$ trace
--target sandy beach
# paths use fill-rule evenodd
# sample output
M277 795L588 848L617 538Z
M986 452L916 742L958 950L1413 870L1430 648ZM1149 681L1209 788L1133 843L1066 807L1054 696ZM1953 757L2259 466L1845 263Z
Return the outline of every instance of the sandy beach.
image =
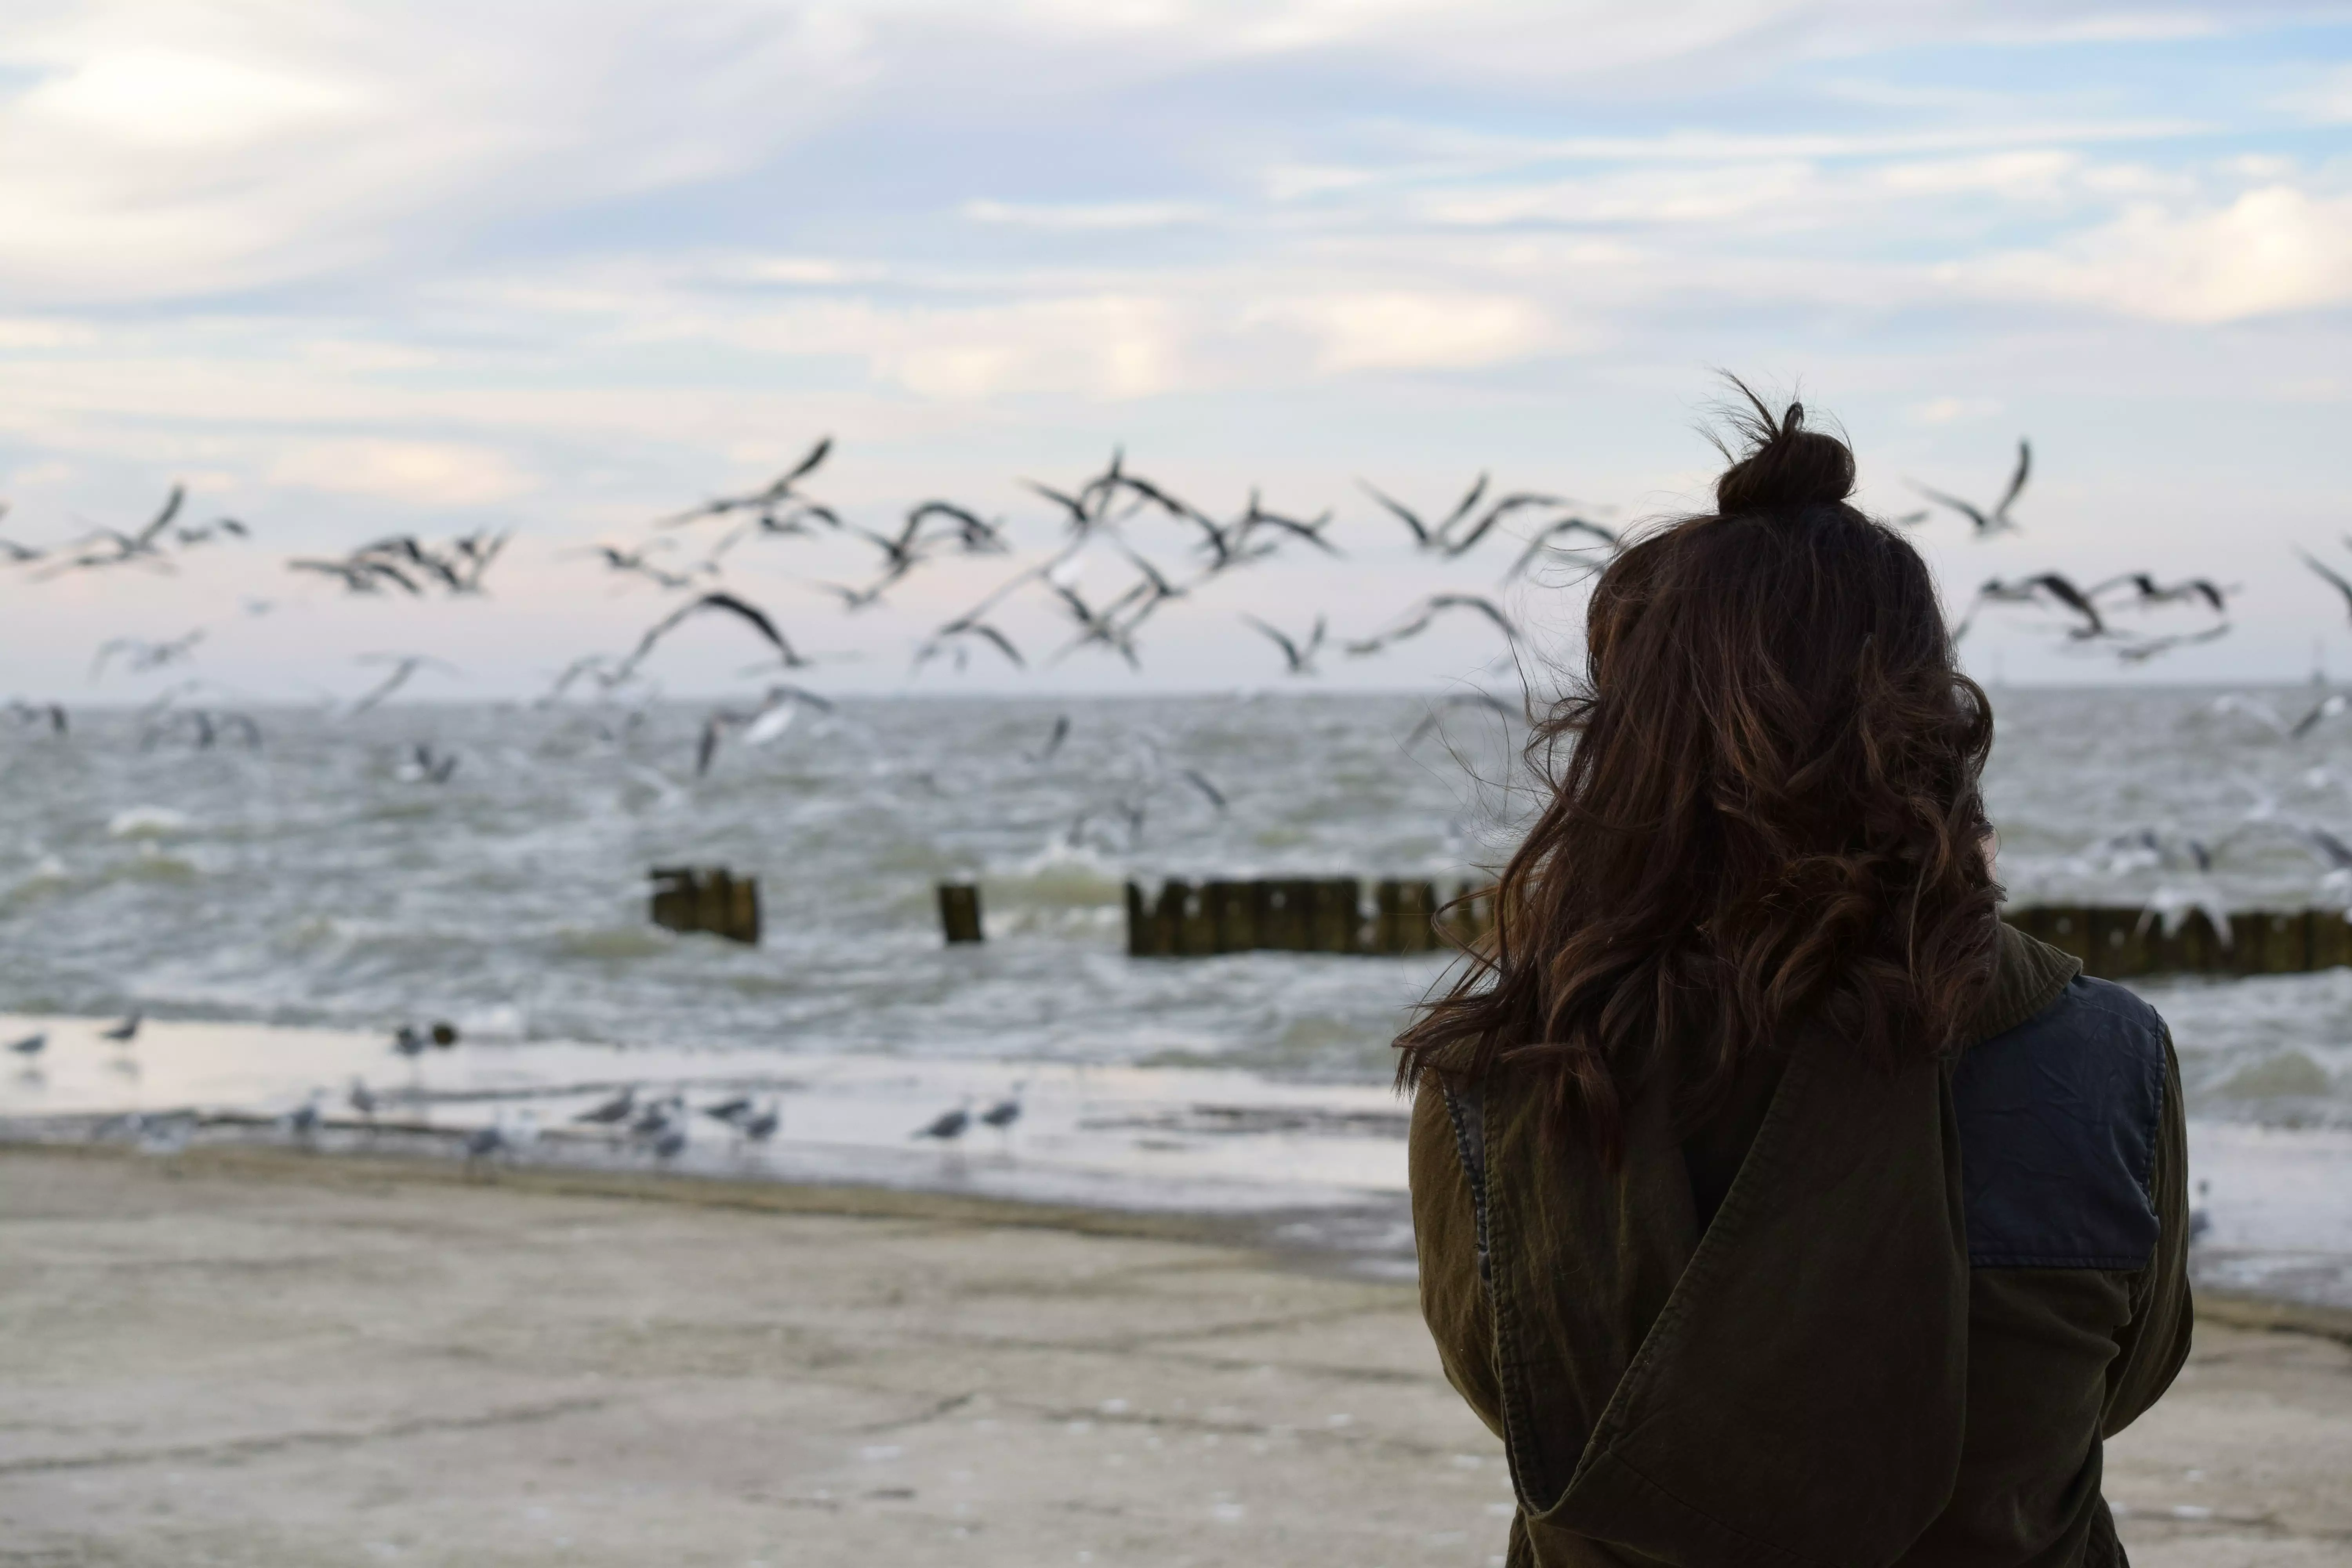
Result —
M1442 1382L1406 1284L1349 1276L1329 1254L1279 1252L1233 1222L1020 1206L936 1194L539 1170L469 1181L443 1163L318 1158L279 1149L199 1148L172 1158L20 1147L0 1151L0 1563L224 1564L1089 1563L1481 1563L1499 1561L1510 1493L1498 1447ZM2252 1310L2213 1302L2171 1396L2111 1448L2107 1488L2140 1564L2352 1563L2352 1347L2323 1333L2256 1331Z

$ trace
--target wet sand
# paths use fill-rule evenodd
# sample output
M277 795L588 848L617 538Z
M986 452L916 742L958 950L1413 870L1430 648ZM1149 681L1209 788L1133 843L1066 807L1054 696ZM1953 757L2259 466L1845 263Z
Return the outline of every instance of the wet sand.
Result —
M1325 1256L1268 1252L1228 1224L1009 1206L917 1194L520 1173L468 1184L445 1165L310 1158L291 1152L202 1148L172 1157L0 1148L0 1564L604 1564L1482 1563L1499 1561L1510 1496L1498 1446L1443 1383L1407 1286L1351 1277ZM2174 1393L2110 1449L2108 1489L2140 1565L2352 1563L2352 1346L2318 1335L2228 1327L2211 1314Z

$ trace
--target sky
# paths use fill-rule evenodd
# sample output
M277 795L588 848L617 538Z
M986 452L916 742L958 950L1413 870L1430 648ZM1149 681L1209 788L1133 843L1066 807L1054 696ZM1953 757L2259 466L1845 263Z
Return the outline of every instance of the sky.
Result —
M2029 608L1978 616L1964 647L1975 674L2005 682L2294 680L2352 670L2347 605L2295 552L2352 571L2342 458L2352 361L2352 4L1717 0L1024 0L702 5L15 0L0 33L0 536L37 547L142 520L182 481L191 521L235 515L255 536L185 551L173 571L0 572L0 697L127 702L191 677L251 700L348 696L376 679L362 655L435 653L407 694L450 699L524 695L579 654L624 651L670 600L582 552L709 496L761 484L830 434L812 493L877 531L923 498L956 499L1040 550L1055 537L1053 509L1021 483L1075 484L1112 453L1222 517L1249 500L1330 523L1344 560L1297 549L1174 603L1148 629L1141 671L1065 639L1042 593L1004 612L1032 666L909 662L924 634L1034 555L935 563L852 616L821 584L858 582L876 554L854 537L752 540L728 557L730 578L817 658L809 683L845 691L1215 689L1290 684L1275 647L1241 617L1365 638L1432 590L1496 594L1525 625L1533 658L1573 658L1578 595L1560 574L1503 586L1510 549L1437 563L1361 488L1441 510L1482 471L1621 524L1697 509L1719 460L1701 434L1724 367L1836 416L1861 458L1864 505L1890 517L1923 507L1916 483L1991 500L2027 437L2036 458L2012 534L1987 542L1943 510L1915 530L1957 609L1990 576L2203 574L2235 588L2229 636L2126 668ZM515 530L482 599L354 598L284 563L398 531L438 536ZM1374 658L1323 657L1322 684L1420 688L1492 678L1499 639L1466 615ZM683 629L646 668L674 694L757 689L756 646L718 620ZM193 663L136 676L100 646L201 630ZM1145 519L1137 540L1181 563L1187 535ZM2149 630L2209 624L2169 610Z

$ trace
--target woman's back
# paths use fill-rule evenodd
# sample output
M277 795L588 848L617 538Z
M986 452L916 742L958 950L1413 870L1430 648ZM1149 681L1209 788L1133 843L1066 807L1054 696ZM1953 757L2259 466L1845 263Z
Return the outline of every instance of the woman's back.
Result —
M1664 1086L1633 1105L1618 1167L1543 1147L1529 1104L1503 1080L1433 1072L1414 1107L1412 1182L1425 1313L1450 1378L1508 1447L1521 1515L1514 1529L1515 1561L1548 1563L2102 1563L2121 1560L2099 1491L2101 1439L2140 1414L2169 1383L2188 1348L2183 1149L2176 1071L2160 1020L2121 988L2079 978L2074 961L2013 931L1958 1061L1890 1074L1842 1072L1834 1040L1798 1041L1713 1223L1703 1226Z
M1591 683L1555 730L1574 747L1555 804L1502 879L1498 945L1402 1042L1416 1093L1412 1173L1425 1312L1454 1384L1506 1441L1518 1499L1515 1563L2072 1563L2121 1561L2098 1489L2100 1440L2155 1400L2186 1353L2185 1188L2177 1073L2160 1019L2126 992L2080 977L2074 961L1996 923L1974 781L1990 736L1980 694L1960 679L1909 546L1839 504L1852 474L1843 448L1759 409L1750 435L1793 496L1727 475L1731 505L1595 593ZM1646 724L1621 710L1635 693L1675 711Z

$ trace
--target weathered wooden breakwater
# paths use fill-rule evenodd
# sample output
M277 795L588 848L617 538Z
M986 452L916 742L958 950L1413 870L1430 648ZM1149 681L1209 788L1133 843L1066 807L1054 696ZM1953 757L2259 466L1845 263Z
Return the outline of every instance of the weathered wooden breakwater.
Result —
M1492 927L1491 897L1486 884L1460 883L1447 900L1432 879L1374 881L1369 910L1360 878L1165 880L1152 892L1134 881L1125 885L1128 951L1134 957L1193 957L1256 951L1402 955L1446 950L1478 940ZM2081 960L2087 973L2105 979L2174 973L2250 975L2305 973L2352 965L2352 918L2336 909L2229 911L2218 921L2201 909L2171 916L2137 906L2036 905L2004 909L2003 919ZM672 931L709 932L756 945L761 926L758 882L717 867L654 868L651 918ZM980 892L977 885L943 883L937 888L944 938L952 945L983 941Z
M2352 964L2352 925L2342 910L2229 910L2221 926L2203 910L2191 910L2169 922L2154 910L2129 906L2049 905L2015 907L2002 911L2008 921L2083 961L2086 973L2105 979L2168 973L2243 975L2304 973Z
M1484 886L1463 883L1451 903L1441 903L1436 884L1426 879L1375 882L1372 908L1366 911L1359 879L1163 881L1154 893L1132 881L1126 887L1128 952L1136 957L1190 957L1261 950L1397 955L1443 950L1486 934L1493 916ZM2223 928L2200 910L2167 921L2159 912L2135 906L2051 905L2005 909L2003 919L2082 960L2088 973L2106 979L2179 973L2237 975L2303 973L2352 964L2352 922L2337 909L2229 912Z
M723 868L658 867L652 869L651 920L659 926L679 932L707 931L740 943L758 944L762 931L757 879L736 877Z
M1129 953L1139 957L1203 956L1255 950L1347 953L1412 953L1444 949L1484 934L1490 915L1482 888L1465 884L1452 901L1442 900L1433 881L1398 879L1377 881L1369 917L1363 906L1361 879L1349 878L1190 881L1171 879L1151 896L1133 881L1126 886Z

